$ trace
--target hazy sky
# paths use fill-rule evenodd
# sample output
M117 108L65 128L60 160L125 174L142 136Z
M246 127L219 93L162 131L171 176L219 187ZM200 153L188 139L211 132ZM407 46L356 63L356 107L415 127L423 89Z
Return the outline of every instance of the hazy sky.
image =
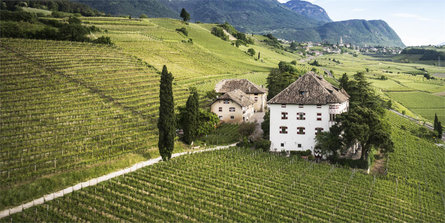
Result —
M381 19L387 22L396 32L407 46L420 45L426 45L430 44L434 45L445 42L445 0L306 0L324 8L332 20L336 21L352 19L365 19L369 20L376 19ZM281 2L286 2L289 0L278 0Z

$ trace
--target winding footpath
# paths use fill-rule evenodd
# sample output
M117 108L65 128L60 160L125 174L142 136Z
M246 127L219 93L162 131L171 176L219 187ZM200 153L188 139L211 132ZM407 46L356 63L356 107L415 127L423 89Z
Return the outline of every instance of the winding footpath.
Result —
M22 204L15 207L3 210L0 213L0 219L7 217L13 214L21 212L26 209L39 205L57 198L62 197L74 191L80 190L87 187L96 185L97 184L125 174L130 173L145 167L153 165L161 161L161 157L156 158L141 162L133 165L133 166L117 171L108 174L100 177L95 178L85 182L80 183L56 192L49 194L43 196L27 203ZM205 152L226 149L237 145L235 144L237 143L225 146L220 146L213 148L205 149L201 150L178 153L172 155L172 159L173 158L189 154Z

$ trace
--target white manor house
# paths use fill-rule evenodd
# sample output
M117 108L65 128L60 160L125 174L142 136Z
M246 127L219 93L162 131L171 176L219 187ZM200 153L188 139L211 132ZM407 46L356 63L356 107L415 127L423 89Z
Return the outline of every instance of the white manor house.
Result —
M278 152L285 151L300 151L311 150L314 154L315 140L315 136L322 131L329 131L329 128L334 124L335 116L347 111L349 107L349 95L343 90L337 88L313 72L309 72L290 85L274 97L267 102L270 110L270 137L271 145L270 150Z

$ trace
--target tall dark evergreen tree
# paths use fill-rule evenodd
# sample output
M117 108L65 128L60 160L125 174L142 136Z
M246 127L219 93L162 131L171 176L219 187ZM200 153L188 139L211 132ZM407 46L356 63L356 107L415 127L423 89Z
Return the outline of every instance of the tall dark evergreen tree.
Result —
M182 21L186 22L190 20L190 15L183 7L180 14L180 17L184 20Z
M270 135L270 111L267 111L264 116L264 119L262 123L261 122L261 127L263 131L263 138L265 139L269 139Z
M161 76L160 89L160 98L159 117L158 121L159 139L158 145L160 154L163 160L166 161L170 159L174 148L175 129L175 120L174 105L173 92L172 87L173 77L172 73L169 73L166 66L164 65Z
M443 128L441 123L439 120L437 130L439 140L440 139L442 139L443 133Z
M348 89L348 83L349 79L346 73L345 72L339 80L340 84L340 87L343 89Z
M199 100L198 102L199 97L198 93L195 88L192 88L191 91L190 95L186 103L186 114L184 118L185 119L183 124L184 126L184 138L183 138L185 143L190 144L196 139L198 135L199 119Z
M438 125L439 121L438 120L437 113L435 113L434 126L434 131L438 131Z

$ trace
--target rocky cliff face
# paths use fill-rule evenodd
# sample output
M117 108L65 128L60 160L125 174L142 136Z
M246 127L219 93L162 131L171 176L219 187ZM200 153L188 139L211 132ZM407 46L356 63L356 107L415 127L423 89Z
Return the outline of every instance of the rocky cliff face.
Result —
M327 13L324 9L317 5L313 4L309 2L298 0L292 0L290 1L282 4L287 7L293 11L299 14L318 21L325 22L332 22Z

